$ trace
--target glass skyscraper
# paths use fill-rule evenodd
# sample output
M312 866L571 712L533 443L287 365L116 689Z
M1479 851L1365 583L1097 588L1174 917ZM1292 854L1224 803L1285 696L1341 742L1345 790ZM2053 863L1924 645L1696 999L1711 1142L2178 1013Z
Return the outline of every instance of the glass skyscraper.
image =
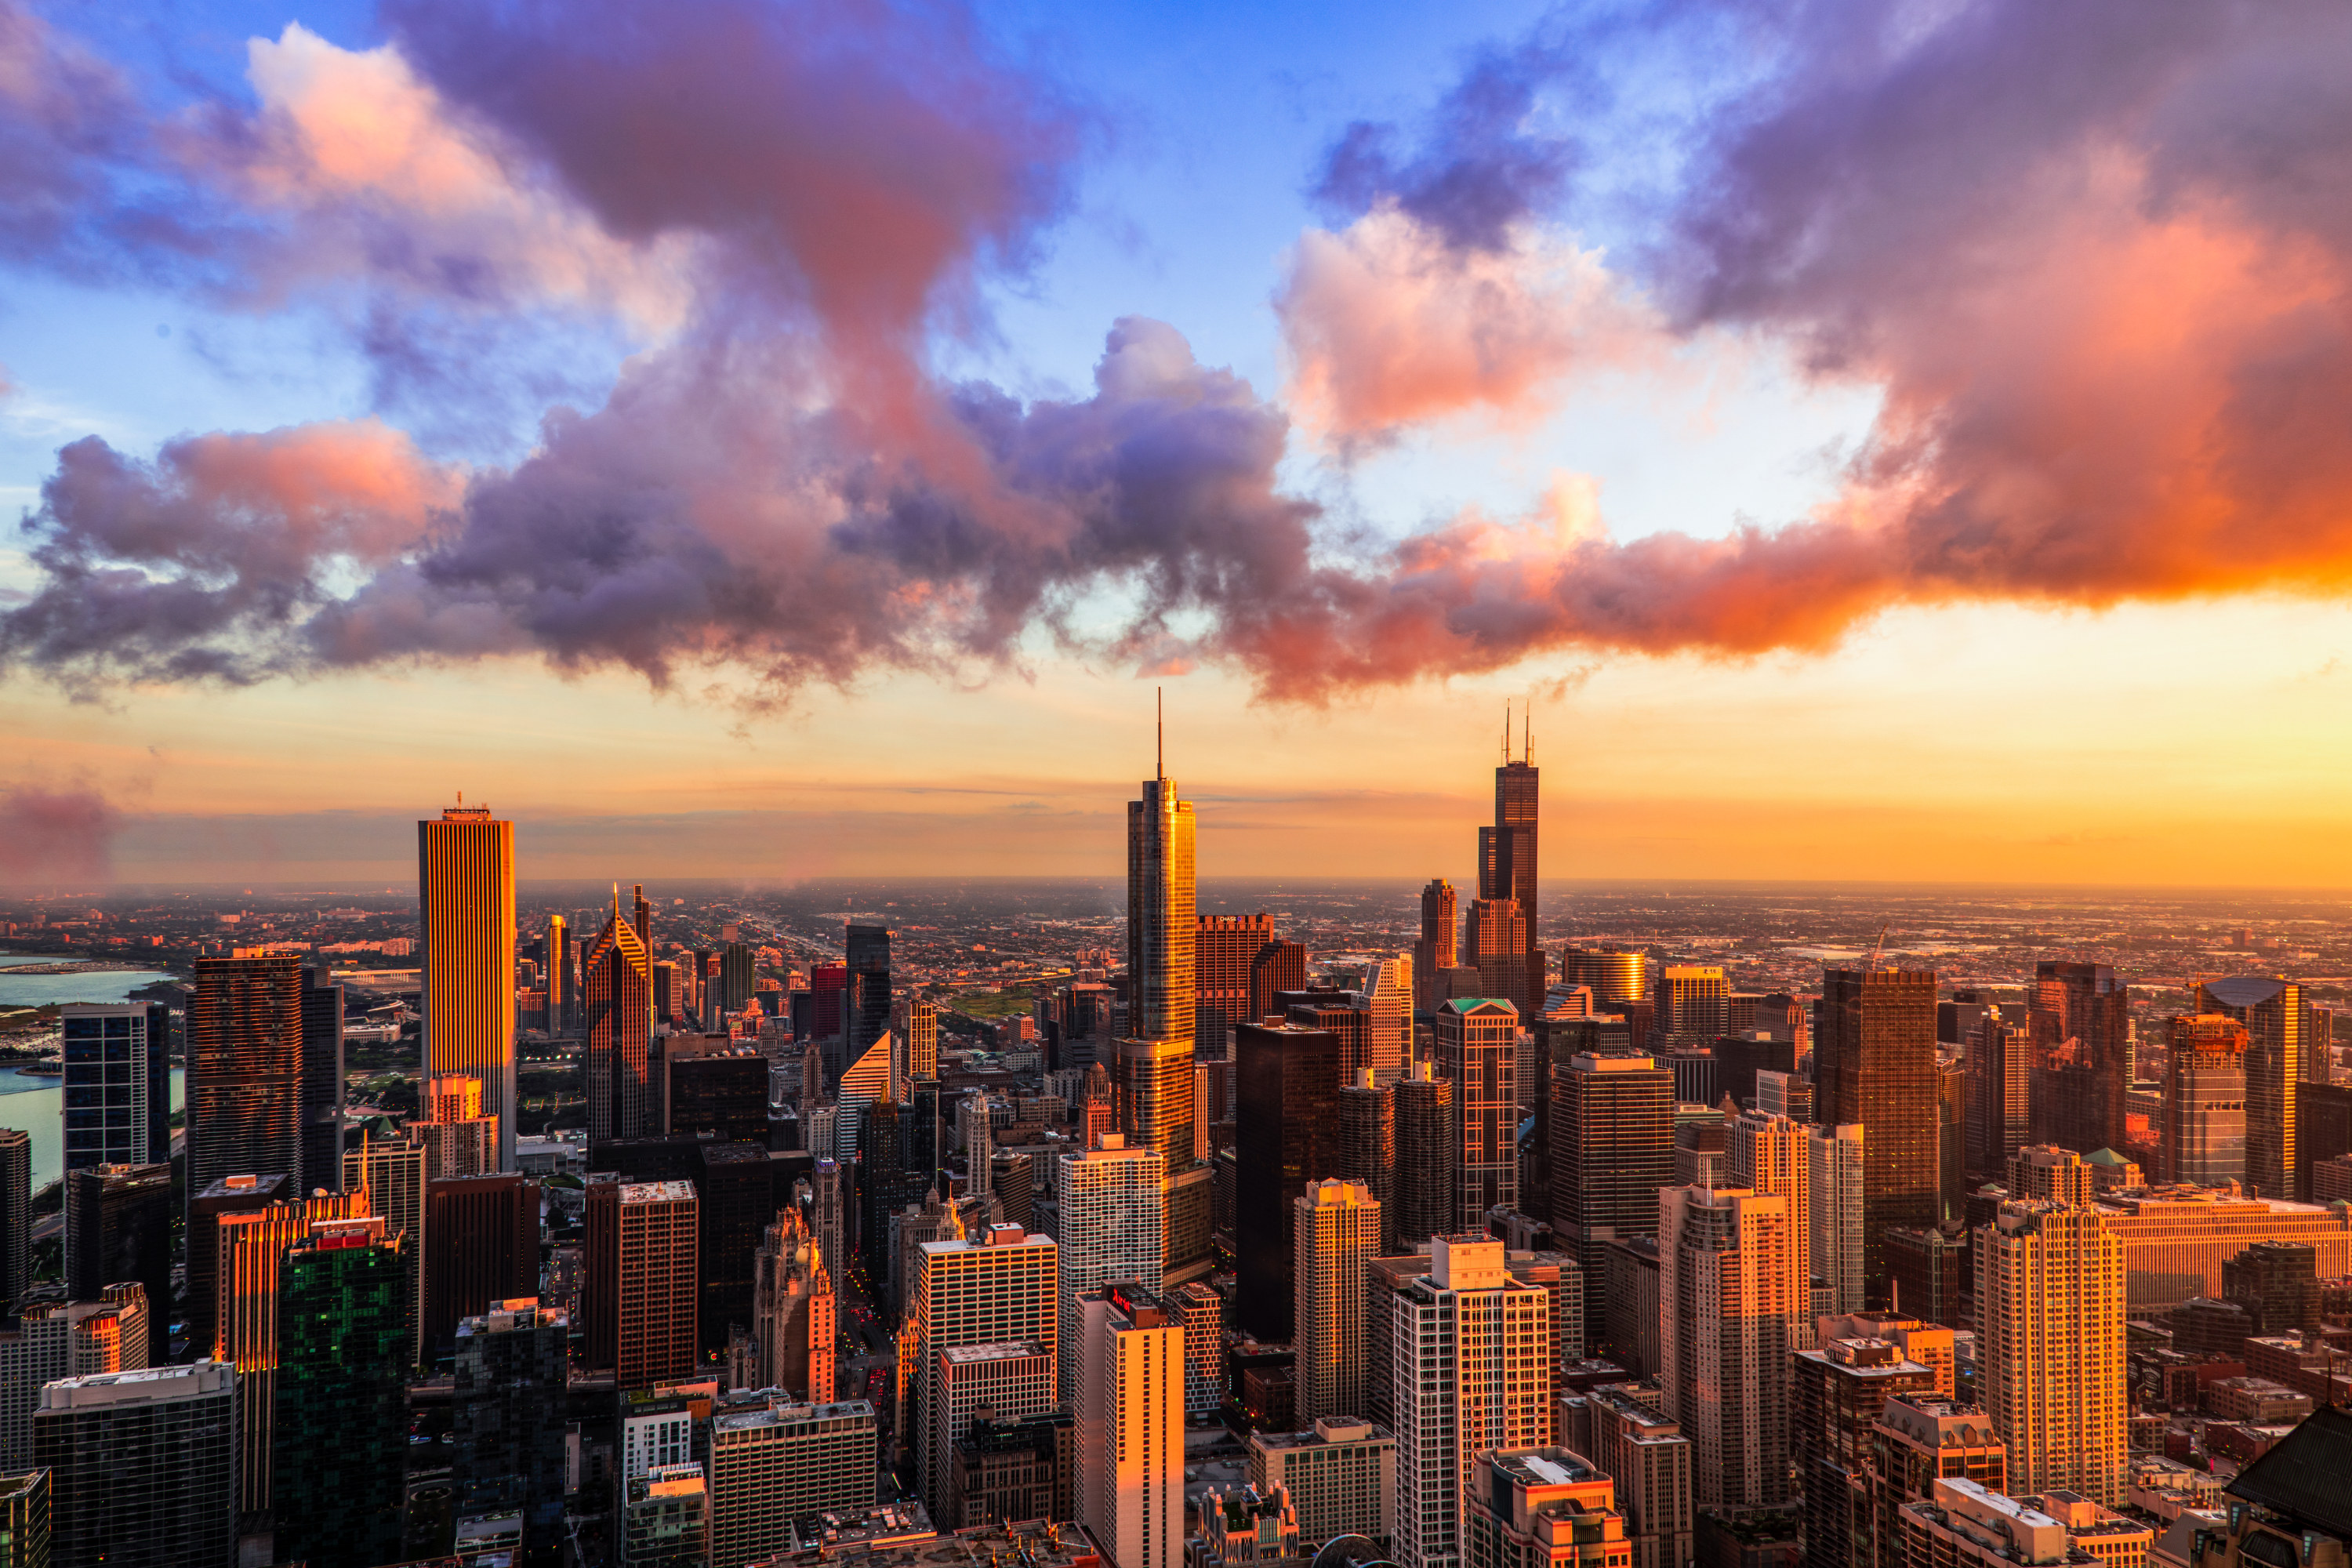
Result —
M68 1172L103 1164L167 1163L170 1158L169 1008L158 1005L68 1003L60 1009L64 1069L64 1169Z

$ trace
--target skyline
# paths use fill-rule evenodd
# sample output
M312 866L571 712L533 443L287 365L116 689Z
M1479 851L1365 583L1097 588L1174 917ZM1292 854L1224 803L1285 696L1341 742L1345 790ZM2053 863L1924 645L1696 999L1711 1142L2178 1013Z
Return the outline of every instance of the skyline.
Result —
M1120 800L1149 754L1147 683L1169 687L1178 773L1203 805L1202 870L1466 879L1454 833L1506 700L1535 702L1537 760L1555 767L1543 875L2352 889L2352 834L2339 823L2347 479L2323 416L2352 383L2332 139L2279 104L2338 101L2343 20L2325 6L1971 5L1911 26L1880 7L1585 5L1286 12L1022 4L837 12L818 26L738 0L664 27L616 0L562 27L541 7L209 3L161 20L0 7L0 125L18 160L0 317L0 880L372 877L398 859L367 837L466 793L550 829L545 876L640 875L1083 874L1116 868ZM666 137L606 142L589 94ZM663 118L676 81L698 83L698 113Z

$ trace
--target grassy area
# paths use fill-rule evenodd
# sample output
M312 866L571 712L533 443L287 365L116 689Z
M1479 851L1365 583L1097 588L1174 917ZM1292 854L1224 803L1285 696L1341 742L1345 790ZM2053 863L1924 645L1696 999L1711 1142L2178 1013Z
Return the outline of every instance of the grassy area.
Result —
M997 1019L1028 1014L1033 1006L1033 993L1026 984L1017 988L993 992L972 992L953 996L948 1005L952 1009L975 1018Z

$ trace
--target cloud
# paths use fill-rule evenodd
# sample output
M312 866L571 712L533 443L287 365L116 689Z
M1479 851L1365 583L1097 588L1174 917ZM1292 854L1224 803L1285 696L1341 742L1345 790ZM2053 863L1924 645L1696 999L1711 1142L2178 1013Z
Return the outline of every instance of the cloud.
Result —
M52 789L27 784L0 786L0 881L15 887L59 880L82 882L111 880L114 844L122 826L121 816L100 792L80 787Z

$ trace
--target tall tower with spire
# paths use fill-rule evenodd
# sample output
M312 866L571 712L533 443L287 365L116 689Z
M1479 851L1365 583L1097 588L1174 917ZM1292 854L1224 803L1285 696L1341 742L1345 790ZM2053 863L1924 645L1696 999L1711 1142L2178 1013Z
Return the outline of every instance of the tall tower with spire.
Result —
M1479 891L1465 919L1461 963L1479 968L1486 994L1513 1000L1525 1019L1539 1008L1548 975L1538 936L1538 774L1531 761L1531 720L1523 734L1522 756L1512 759L1507 708L1501 745L1502 760L1495 773L1495 824L1479 829Z
M624 912L615 883L609 919L582 963L582 993L587 1027L586 1094L591 1142L645 1136L659 1131L650 1060L653 1028L652 966L635 920Z
M515 918L513 824L495 817L486 805L465 806L461 794L458 805L417 824L421 989L425 1079L446 1074L471 1075L482 1083L484 1113L497 1118L499 1169L513 1168L517 1079L514 1051Z

